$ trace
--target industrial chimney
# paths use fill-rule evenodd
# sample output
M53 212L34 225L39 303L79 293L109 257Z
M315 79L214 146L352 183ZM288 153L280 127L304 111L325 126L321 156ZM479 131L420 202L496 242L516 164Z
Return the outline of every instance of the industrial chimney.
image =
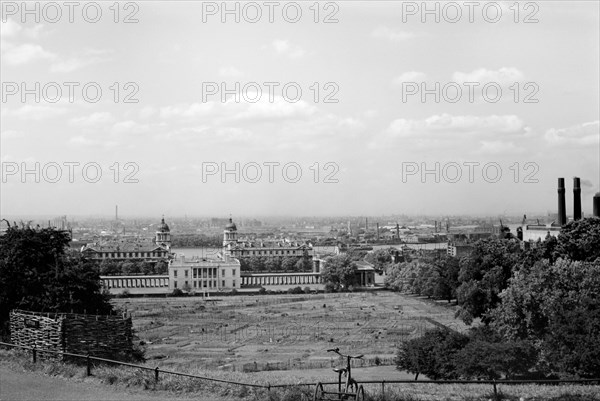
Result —
M564 178L558 178L558 224L563 227L566 223L566 218L565 195L565 187Z
M573 198L574 202L573 207L573 220L579 220L582 218L581 205L581 196L580 177L573 177L573 192L574 196Z
M597 193L596 193L593 199L593 216L598 217L600 217L600 192L599 192Z

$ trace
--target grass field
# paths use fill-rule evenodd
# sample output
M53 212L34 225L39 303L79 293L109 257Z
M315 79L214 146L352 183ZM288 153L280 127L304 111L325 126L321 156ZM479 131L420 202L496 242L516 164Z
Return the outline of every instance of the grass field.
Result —
M454 318L454 309L445 306L429 303L417 298L388 292L361 293L226 297L205 302L202 298L145 298L115 299L116 306L127 309L133 318L134 326L141 340L147 343L147 357L159 366L171 368L204 368L247 372L270 370L298 371L299 377L306 377L304 370L323 369L338 365L338 360L326 352L328 348L339 347L342 352L365 355L364 361L358 361L357 366L380 366L372 376L384 375L388 379L406 377L392 367L396 346L401 340L420 335L423 331L442 324L461 331L467 328Z

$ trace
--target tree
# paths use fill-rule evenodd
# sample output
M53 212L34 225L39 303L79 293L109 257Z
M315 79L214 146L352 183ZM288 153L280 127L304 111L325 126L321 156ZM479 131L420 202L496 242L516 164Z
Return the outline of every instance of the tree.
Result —
M520 340L514 341L505 341L499 333L489 326L480 326L472 329L469 334L469 341L455 356L455 364L461 377L467 379L485 379L490 380L502 378L512 379L517 375L526 375L535 366L537 359L537 352L533 345L527 341Z
M121 269L117 262L113 260L109 259L103 259L99 266L99 270L101 275L117 275L121 274Z
M82 257L80 253L69 249L70 236L68 232L51 228L34 229L28 228L9 227L4 235L0 237L0 324L4 335L8 333L7 325L10 310L17 308L35 311L91 313L105 314L112 311L108 294L102 291L98 268L91 262Z
M338 255L327 259L321 273L322 280L326 283L332 283L337 288L341 287L345 288L356 283L356 275L357 267L353 260L346 255Z
M566 258L576 261L585 261L592 262L600 257L600 218L596 217L592 217L575 221L571 221L562 228L557 238L556 251L558 257Z
M585 262L560 259L553 264L546 260L539 261L532 268L524 267L514 273L509 286L501 295L502 302L491 314L494 326L508 341L525 340L536 343L542 357L539 363L539 369L565 377L600 377L600 334L600 259L593 262Z
M282 270L291 272L296 270L296 265L298 261L298 258L294 257L286 257L282 259L281 268Z
M513 270L519 260L520 246L515 240L508 240L493 238L476 241L472 253L459 261L460 269L458 280L460 284L457 290L457 300L460 308L457 314L466 324L471 324L474 318L480 317L485 324L489 323L489 318L486 314L499 304L500 300L499 294L507 287Z
M281 269L281 262L280 258L276 257L268 257L270 258L266 258L265 265L265 270L268 271L277 271Z
M396 359L396 367L400 370L404 370L415 374L415 381L421 373L434 380L443 379L454 379L458 378L458 373L454 358L455 354L464 347L469 340L467 336L449 330L441 329L434 329L426 332L420 337L403 342L399 347Z
M166 274L168 271L168 264L166 261L162 260L159 260L154 266L154 274Z

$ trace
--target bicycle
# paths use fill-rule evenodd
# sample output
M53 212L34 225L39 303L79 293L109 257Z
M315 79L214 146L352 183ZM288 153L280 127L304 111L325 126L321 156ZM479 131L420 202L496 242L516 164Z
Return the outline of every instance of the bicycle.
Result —
M365 397L363 386L358 384L351 376L351 359L361 359L365 355L352 356L348 355L344 355L339 352L339 348L329 349L326 352L334 352L346 359L346 368L335 368L332 370L338 374L338 391L334 392L324 391L323 386L321 382L317 383L314 394L313 401L346 400L352 399L356 401L364 401ZM342 390L342 376L345 375L345 383Z

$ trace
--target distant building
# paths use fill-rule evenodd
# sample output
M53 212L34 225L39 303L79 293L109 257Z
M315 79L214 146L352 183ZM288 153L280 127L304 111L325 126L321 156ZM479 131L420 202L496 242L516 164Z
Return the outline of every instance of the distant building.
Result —
M558 237L562 227L553 223L549 224L523 224L522 229L523 241L537 241L538 239L543 241L548 236Z
M92 260L103 260L107 259L120 260L138 259L152 261L167 260L171 255L170 251L171 245L171 237L170 230L163 217L153 240L133 238L118 238L89 243L82 247L81 251L83 255Z
M239 261L233 258L219 259L208 259L196 258L188 259L181 257L171 261L169 267L169 290L171 291L177 288L190 291L199 292L211 292L225 290L239 289L241 286L240 269L240 265Z
M239 259L251 257L302 257L312 259L313 253L312 245L289 241L242 241L238 239L237 227L230 217L228 224L225 227L223 238L223 255Z
M461 257L470 253L473 248L473 246L468 244L460 243L455 243L449 242L447 246L447 254L448 256L457 257Z

